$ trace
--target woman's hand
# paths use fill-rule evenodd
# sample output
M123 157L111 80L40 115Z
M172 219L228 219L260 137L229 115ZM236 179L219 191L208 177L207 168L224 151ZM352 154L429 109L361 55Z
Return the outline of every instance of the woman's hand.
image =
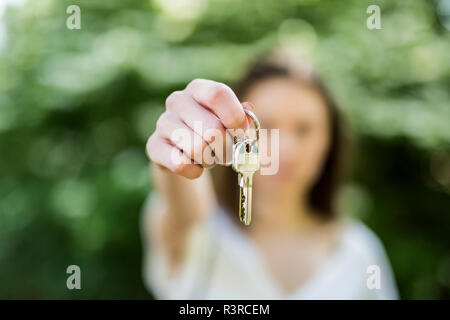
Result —
M232 138L226 133L226 129L248 129L248 122L243 107L251 109L251 105L246 103L241 104L232 90L226 84L204 79L195 79L188 84L184 90L172 92L166 100L166 111L159 117L155 131L148 140L146 148L148 156L155 164L172 172L191 179L198 178L202 173L204 168L211 167L218 163L226 163L226 148Z
M155 204L148 208L145 217L146 240L151 247L164 249L168 255L171 271L175 269L183 259L187 236L192 227L211 214L216 205L216 198L211 178L207 173L197 180L190 180L201 176L204 168L210 167L218 163L226 163L226 147L231 145L231 138L226 129L246 129L248 125L248 119L242 107L253 109L249 103L241 104L232 90L224 84L209 80L201 79L195 79L188 84L184 90L172 92L166 100L166 110L158 119L156 129L147 142L146 150L149 158L153 161L152 174L153 182L161 205Z

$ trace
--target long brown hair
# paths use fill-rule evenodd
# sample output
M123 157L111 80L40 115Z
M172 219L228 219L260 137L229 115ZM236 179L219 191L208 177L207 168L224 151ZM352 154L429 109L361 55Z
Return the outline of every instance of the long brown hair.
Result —
M310 191L308 200L311 207L320 216L328 219L336 216L336 202L337 192L346 167L349 139L347 132L343 127L342 117L336 104L329 92L310 66L304 65L283 49L278 49L256 60L241 78L232 87L240 100L244 97L255 83L273 77L287 77L301 82L317 90L323 98L326 104L330 121L330 144L322 171L317 180ZM214 183L218 198L219 204L237 219L239 192L236 173L230 167L216 166L213 170Z

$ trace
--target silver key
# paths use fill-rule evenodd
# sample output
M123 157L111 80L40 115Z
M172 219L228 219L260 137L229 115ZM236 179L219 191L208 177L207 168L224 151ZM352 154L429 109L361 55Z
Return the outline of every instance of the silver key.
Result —
M256 128L256 139L250 139L248 138L242 141L236 142L233 147L233 168L238 174L238 183L240 187L239 212L239 218L245 225L249 225L251 221L252 205L252 181L253 175L260 167L260 163L258 143L259 137L259 123L255 115L247 110L245 110L254 120Z

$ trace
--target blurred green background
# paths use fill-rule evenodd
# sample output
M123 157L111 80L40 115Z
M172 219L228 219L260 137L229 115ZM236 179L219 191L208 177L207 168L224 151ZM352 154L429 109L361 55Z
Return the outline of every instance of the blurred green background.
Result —
M143 202L151 187L144 147L164 106L165 97L172 91L183 88L193 77L209 78L231 84L239 77L254 57L278 44L293 46L300 55L313 60L342 107L357 138L358 147L351 179L342 192L341 209L345 214L360 217L380 236L391 260L402 298L450 299L450 1L286 0L153 0L44 0L0 1L0 298L76 298L152 298L142 283L139 214ZM382 30L368 30L366 9L371 3L381 6ZM71 263L81 266L82 290L68 290L66 269ZM81 30L68 30L66 8L73 3L81 7Z

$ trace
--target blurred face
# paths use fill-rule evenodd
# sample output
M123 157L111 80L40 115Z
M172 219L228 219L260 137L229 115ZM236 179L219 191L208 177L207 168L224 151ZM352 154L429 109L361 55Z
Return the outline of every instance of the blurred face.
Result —
M321 172L323 163L329 147L329 134L330 128L327 107L324 100L317 89L310 87L295 80L285 77L274 77L259 82L252 86L245 97L244 101L249 101L254 104L256 114L261 123L261 128L272 129L279 129L279 169L276 175L264 175L256 174L254 178L254 191L260 197L275 199L279 196L305 197ZM268 142L268 151L270 148L270 133L267 138Z

